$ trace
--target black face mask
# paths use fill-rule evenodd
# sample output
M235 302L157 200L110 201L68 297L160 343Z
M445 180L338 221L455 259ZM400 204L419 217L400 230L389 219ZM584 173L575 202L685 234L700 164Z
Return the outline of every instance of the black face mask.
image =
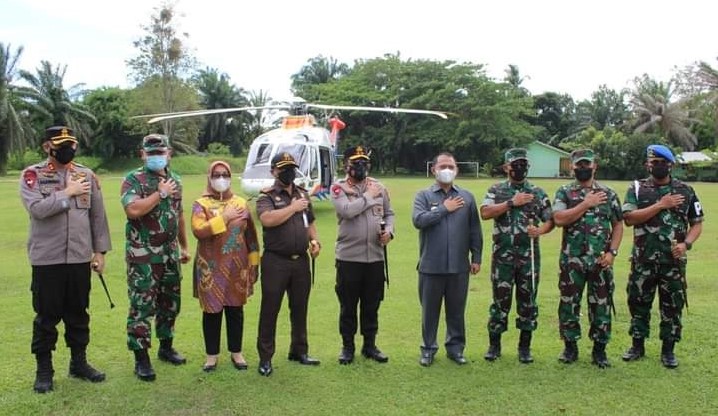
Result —
M357 181L362 181L366 178L367 174L367 166L362 163L352 164L349 171L350 178L351 177Z
M668 165L664 164L659 164L661 165L657 165L651 166L650 171L651 175L656 179L660 180L664 179L670 174L671 170L671 169Z
M573 170L575 177L579 182L583 182L587 181L591 179L593 174L593 169L591 168L577 168Z
M528 168L527 166L512 166L510 171L509 172L510 177L515 181L519 182L523 181L526 177L527 176Z
M283 185L287 186L293 183L293 182L296 177L296 173L295 168L290 168L283 170L278 174L278 178Z
M57 149L50 149L50 155L57 160L60 164L64 165L70 163L74 159L75 153L75 149L71 146L63 146Z

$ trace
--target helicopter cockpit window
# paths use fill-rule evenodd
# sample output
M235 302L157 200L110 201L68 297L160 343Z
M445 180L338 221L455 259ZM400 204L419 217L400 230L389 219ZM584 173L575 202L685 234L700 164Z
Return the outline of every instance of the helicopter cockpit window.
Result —
M268 164L270 161L270 157L272 148L271 144L261 144L257 151L256 157L254 161L253 160L253 165L262 164Z
M308 147L302 144L281 144L278 148L276 153L289 152L294 158L296 162L299 167L298 169L305 175L308 173L310 160L309 156Z

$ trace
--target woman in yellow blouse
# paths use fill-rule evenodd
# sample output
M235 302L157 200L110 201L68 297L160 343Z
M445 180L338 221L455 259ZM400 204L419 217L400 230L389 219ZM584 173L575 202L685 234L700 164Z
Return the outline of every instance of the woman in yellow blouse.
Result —
M192 231L198 242L194 265L193 282L194 296L198 298L203 312L202 325L207 357L203 367L203 371L210 372L216 369L220 348L220 338L223 311L225 316L228 347L234 367L240 370L247 369L247 364L242 354L242 344L244 319L243 306L253 291L253 286L257 279L259 253L257 233L245 199L233 194L231 190L231 168L226 162L218 161L210 164L206 192L193 203L191 224Z

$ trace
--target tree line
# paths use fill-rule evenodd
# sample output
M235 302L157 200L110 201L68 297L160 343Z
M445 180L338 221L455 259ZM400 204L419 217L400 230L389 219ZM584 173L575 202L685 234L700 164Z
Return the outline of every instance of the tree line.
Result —
M291 77L293 94L313 103L440 110L451 114L448 120L411 114L340 112L348 127L342 133L340 148L361 143L372 147L374 167L389 172L416 172L425 170L425 161L440 151L452 151L461 160L479 161L486 173L501 163L504 150L537 140L568 151L581 147L591 147L599 154L604 177L615 179L633 178L642 174L643 151L648 143L669 144L676 151L716 148L718 88L718 70L704 61L676 70L670 81L659 81L646 74L635 77L632 88L616 90L601 85L589 99L578 101L569 95L549 91L535 96L523 86L524 79L518 67L510 64L501 80L488 77L484 65L468 62L405 59L398 53L371 59L358 59L350 65L322 55L311 58ZM137 54L126 62L134 84L131 88L104 87L88 90L82 84L66 87L63 82L68 67L43 61L33 73L17 67L24 49L0 42L0 173L5 174L10 156L21 157L27 149L37 149L42 130L49 124L65 124L76 130L83 152L105 159L133 157L142 136L153 131L168 134L179 153L224 152L239 155L248 148L250 141L271 126L267 110L182 119L151 125L134 115L182 111L268 105L273 99L264 91L248 91L234 84L220 69L201 67L188 47L187 35L178 33L174 6L166 2L156 8L134 44ZM317 115L320 123L336 114L328 112Z

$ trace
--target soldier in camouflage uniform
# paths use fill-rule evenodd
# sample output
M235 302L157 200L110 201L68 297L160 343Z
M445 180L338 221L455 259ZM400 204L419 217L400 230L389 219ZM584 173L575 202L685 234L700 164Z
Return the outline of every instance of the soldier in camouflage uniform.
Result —
M611 334L611 312L613 308L614 279L612 266L617 255L623 233L622 214L619 198L613 190L595 181L594 176L597 166L592 149L582 149L570 153L576 180L570 184L564 185L557 190L554 205L554 223L563 228L562 242L559 265L560 269L559 281L560 297L559 310L560 334L565 343L565 348L559 358L562 363L572 363L578 359L577 340L581 337L580 311L583 288L587 285L588 311L590 323L589 337L593 340L592 363L601 368L610 366L605 350Z
M30 219L30 233L27 247L32 270L32 304L36 315L33 322L31 350L36 357L37 367L34 392L45 393L53 390L53 375L52 354L58 338L57 324L62 320L65 326L65 341L71 352L69 376L93 382L105 381L105 374L93 368L86 362L86 349L90 339L88 306L91 283L91 268L101 274L105 266L105 254L111 247L108 225L99 181L91 170L73 161L78 142L69 127L55 126L47 129L43 149L48 155L47 160L26 168L21 175L20 188L21 197Z
M518 358L521 363L530 363L534 361L530 351L532 333L537 327L538 308L536 303L537 289L540 271L540 256L538 236L550 232L553 228L553 222L550 201L544 190L526 181L529 165L525 148L512 148L505 153L504 171L508 174L508 180L492 185L489 189L480 208L481 218L485 220L494 219L491 280L492 284L493 302L489 310L488 328L490 341L490 346L484 358L489 361L493 361L501 355L501 334L507 330L508 316L511 308L513 287L516 286L516 306L517 312L516 327L521 331L518 349Z
M171 152L166 135L151 134L143 138L141 155L145 165L129 173L122 184L121 201L128 219L126 227L126 256L128 275L128 293L130 306L127 321L128 348L135 353L135 374L143 381L155 380L155 373L151 365L147 350L151 345L151 331L150 316L155 316L156 334L160 342L158 358L176 365L183 364L187 361L173 348L174 324L180 309L180 263L187 263L189 259L182 206L182 191L180 177L168 168Z
M680 340L682 331L681 316L683 305L687 306L685 273L686 253L701 235L704 212L693 188L669 175L675 159L670 149L661 145L652 145L647 148L647 169L651 176L646 179L635 181L628 188L623 208L625 224L634 226L634 241L630 274L627 288L629 309L632 317L629 333L632 337L632 346L623 356L624 361L638 360L645 355L644 340L650 333L649 324L652 304L658 289L660 305L660 338L662 342L661 364L670 369L679 366L674 354L674 344Z

